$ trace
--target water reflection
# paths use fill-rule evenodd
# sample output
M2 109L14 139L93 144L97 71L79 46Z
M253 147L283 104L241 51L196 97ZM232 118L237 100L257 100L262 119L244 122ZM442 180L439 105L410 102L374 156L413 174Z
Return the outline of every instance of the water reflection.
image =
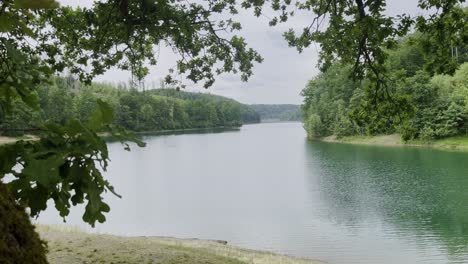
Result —
M425 149L412 149L357 146L315 142L306 146L307 155L315 158L309 165L310 170L315 172L312 177L319 177L321 198L329 211L327 219L351 230L369 227L369 225L386 225L381 234L375 234L375 239L385 239L393 236L397 236L417 245L415 249L434 246L436 242L440 244L430 252L428 263L448 261L455 263L468 263L468 196L467 155L463 153L447 152ZM315 190L317 179L310 182L310 188Z

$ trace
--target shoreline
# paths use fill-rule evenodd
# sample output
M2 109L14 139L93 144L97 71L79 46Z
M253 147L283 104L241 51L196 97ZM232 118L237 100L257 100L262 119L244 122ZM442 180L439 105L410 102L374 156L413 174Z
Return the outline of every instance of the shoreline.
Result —
M14 137L0 136L0 146L4 145L13 144L18 141L23 140L28 141L32 140L33 141L38 139L36 136L28 134L25 134L25 135Z
M405 147L428 148L441 150L452 151L468 152L468 136L456 136L447 138L428 141L416 140L411 140L406 142L402 141L400 134L389 134L391 135L367 136L349 136L338 138L335 135L331 136L319 138L311 138L314 140L323 142L338 143L343 144L366 145L373 146L396 147Z
M196 128L178 129L166 130L144 131L137 131L139 132L132 131L130 132L137 136L160 135L182 134L185 133L204 133L226 131L236 131L240 130L242 126L217 126L219 127ZM0 146L14 143L20 140L36 140L39 138L32 134L26 134L19 136L15 137L5 136L0 136ZM112 136L106 132L98 133L99 136L105 139L112 139Z
M193 239L183 239L168 237L159 237L155 236L147 237L128 237L104 234L94 234L85 232L77 228L61 225L39 225L35 226L42 239L47 241L49 251L47 258L51 264L99 263L161 263L182 264L186 263L197 264L314 264L325 264L325 262L282 255L271 252L246 249L230 245L225 241Z
M215 127L197 128L177 129L162 130L148 131L144 131L132 132L133 134L138 135L152 135L167 134L176 133L197 132L204 132L215 131L236 130L240 130L243 125L247 125L248 124L244 124L240 126L221 126ZM252 123L247 123L250 124Z

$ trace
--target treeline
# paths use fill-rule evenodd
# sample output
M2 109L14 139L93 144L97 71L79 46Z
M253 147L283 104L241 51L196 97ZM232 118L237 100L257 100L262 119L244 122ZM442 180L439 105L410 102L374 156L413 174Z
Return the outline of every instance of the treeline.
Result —
M262 121L302 121L302 115L301 110L299 105L287 104L253 104L249 106L259 114Z
M88 120L96 107L97 100L100 99L110 104L115 109L115 124L133 131L150 131L197 128L226 127L237 127L245 123L253 123L261 121L259 115L251 108L236 101L224 97L206 94L185 92L172 89L160 89L143 91L119 89L107 84L94 83L88 87L70 77L62 78L56 78L52 79L51 84L40 87L37 95L41 111L32 111L23 103L17 102L11 111L12 115L4 115L5 111L0 111L0 130L5 134L19 134L35 130L40 124L48 121L60 123L64 123L73 118L83 121Z
M369 135L399 133L404 141L414 139L430 140L468 133L468 56L467 49L462 47L457 49L453 59L459 65L453 75L435 75L430 68L425 67L429 58L425 58L415 40L419 36L413 35L401 40L397 50L388 50L386 85L380 93L375 92L370 89L371 80L356 82L351 79L351 66L337 63L329 67L326 71L309 81L303 92L305 99L302 108L304 115L305 127L309 137L323 137L333 135L340 137L354 135Z
M204 93L200 93L184 92L173 89L155 89L151 91L158 95L175 98L186 100L197 100L225 102L234 104L240 106L240 111L241 119L243 124L254 123L259 123L261 118L259 113L255 109L252 105L242 104L232 99L217 95L208 94Z

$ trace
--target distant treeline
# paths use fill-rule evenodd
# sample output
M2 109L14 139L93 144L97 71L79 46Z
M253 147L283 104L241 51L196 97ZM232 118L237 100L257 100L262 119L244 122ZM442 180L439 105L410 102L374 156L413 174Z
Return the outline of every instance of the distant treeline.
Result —
M303 92L305 102L303 107L305 127L310 137L365 135L400 133L403 140L419 139L430 140L464 134L468 134L468 47L458 47L458 53L453 58L453 63L457 64L457 70L451 75L442 75L435 73L434 69L425 67L427 60L431 59L424 56L420 46L414 44L419 36L415 34L400 41L398 49L388 50L386 86L381 92L377 93L369 88L374 80L364 80L358 83L351 78L352 65L345 65L338 63L333 64L324 72L309 81Z
M130 89L119 89L107 84L94 83L88 87L70 77L58 78L51 80L51 84L40 87L37 95L41 111L32 111L24 104L20 102L16 103L11 115L5 115L5 111L0 111L0 129L3 134L20 134L24 132L32 131L42 123L48 121L64 123L73 118L85 121L89 119L96 106L97 98L107 102L115 109L115 124L133 131L151 131L181 129L221 127L238 127L245 123L255 123L260 121L260 115L250 107L234 100L219 96L200 93L183 92L172 89L160 89L144 91L138 91Z
M254 104L249 106L259 114L262 121L302 121L302 113L299 105L287 104Z

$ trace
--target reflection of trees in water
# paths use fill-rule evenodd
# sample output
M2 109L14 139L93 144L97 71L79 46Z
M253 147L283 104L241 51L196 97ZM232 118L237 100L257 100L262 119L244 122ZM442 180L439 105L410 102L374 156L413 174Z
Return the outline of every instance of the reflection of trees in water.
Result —
M314 159L310 169L316 175L322 198L328 209L330 220L350 227L359 225L376 217L395 226L403 236L413 238L434 237L445 245L450 255L455 255L463 252L468 253L468 154L424 149L371 147L367 146L353 146L341 144L317 143L313 142L307 146L307 155ZM318 186L309 186L314 189Z

